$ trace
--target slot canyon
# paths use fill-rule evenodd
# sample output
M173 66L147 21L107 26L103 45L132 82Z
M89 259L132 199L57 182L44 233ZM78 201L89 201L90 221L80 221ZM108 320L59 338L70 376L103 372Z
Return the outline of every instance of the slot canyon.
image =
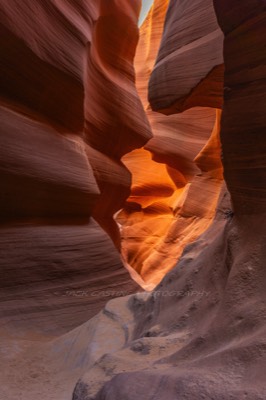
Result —
M266 400L266 5L263 0L0 0L0 112L1 118L0 133L0 232L0 400Z

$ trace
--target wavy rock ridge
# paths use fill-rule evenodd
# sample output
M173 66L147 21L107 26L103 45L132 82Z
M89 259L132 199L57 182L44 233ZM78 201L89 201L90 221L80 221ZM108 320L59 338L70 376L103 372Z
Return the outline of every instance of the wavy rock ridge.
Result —
M118 220L122 226L122 254L126 260L142 277L148 284L157 284L176 263L186 245L192 242L207 229L213 219L223 179L223 174L220 156L221 151L219 134L220 128L220 111L215 111L215 107L221 107L222 99L223 66L222 47L222 34L217 23L213 7L210 1L207 8L201 1L191 7L176 6L171 2L168 10L168 1L156 0L146 20L140 30L140 39L135 59L136 77L136 85L152 129L153 136L143 149L138 149L124 156L123 161L132 173L133 179L130 196L123 211L118 215ZM167 103L170 97L169 90L174 90L175 94L180 96L183 106L178 109L171 106L166 110ZM148 101L148 83L153 68L149 86L149 95L152 107L156 109L156 98L166 102L162 107L169 116L162 115L152 111ZM181 90L180 81L187 85L196 85L184 88L184 92L179 93L177 88ZM172 114L194 106L198 106L185 111L181 114ZM188 59L193 60L193 64L188 64ZM195 9L201 9L200 13L196 13ZM199 107L207 105L214 108ZM160 85L156 83L160 78Z
M156 397L166 399L264 400L266 396L265 375L266 355L265 238L265 149L262 133L266 125L264 109L265 52L262 51L266 9L263 1L216 0L212 1L170 1L157 63L150 78L149 97L153 109L171 115L157 115L149 107L144 93L155 58L149 39L154 31L154 43L159 44L167 1L156 1L150 18L155 29L142 30L140 44L148 56L144 61L136 58L138 91L148 115L148 123L135 89L132 62L137 39L136 26L139 2L64 0L22 2L2 1L0 15L4 36L0 36L5 55L1 100L1 175L5 190L1 192L2 207L1 264L4 272L2 284L1 355L2 364L0 397L5 399L96 400L150 400ZM81 324L101 307L113 290L129 293L136 290L122 265L119 253L118 232L111 213L118 211L129 193L130 174L120 161L121 156L134 175L131 195L119 215L125 242L133 260L138 249L136 243L145 227L157 228L156 218L162 220L163 243L142 243L140 257L150 246L158 266L163 250L158 255L154 249L165 246L173 257L177 257L176 240L184 230L193 231L193 224L206 231L185 248L176 267L169 272L152 293L140 293L109 301L98 315ZM214 13L224 33L225 86L222 94L221 39ZM144 279L149 280L153 266L150 259L146 267L140 263ZM222 170L220 162L220 137L222 146L224 173L229 192L222 183ZM126 132L128 150L133 153L124 155L123 149ZM15 59L21 53L21 74ZM180 68L173 68L175 56ZM213 110L223 104L223 112ZM44 341L44 335L57 337ZM145 165L151 166L152 172L147 173ZM176 52L171 46L181 44ZM119 190L120 196L114 196L114 190ZM184 246L190 235L184 235ZM75 93L68 100L66 93ZM154 175L160 176L160 186ZM129 233L135 237L133 245Z
M1 1L1 28L0 43L2 56L1 77L1 201L1 267L4 275L1 280L2 296L2 320L4 332L10 332L52 335L64 332L85 321L100 310L110 295L94 294L107 289L111 293L113 287L121 293L131 293L138 288L123 266L118 250L120 245L119 232L112 216L122 205L129 194L131 179L130 174L120 161L120 157L126 152L145 144L151 136L150 129L134 85L134 70L132 64L138 39L137 17L140 5L138 1L125 4L115 1L73 1L69 0L23 1Z
M120 349L117 351L117 342L109 353L102 355L77 383L72 399L113 400L123 398L128 400L161 398L171 400L176 398L194 400L202 399L233 400L243 399L254 400L263 400L266 395L264 372L266 364L266 297L264 288L266 280L265 261L266 217L265 198L263 188L265 168L265 147L261 140L261 129L266 126L264 107L265 52L261 52L262 30L265 34L265 3L261 1L254 3L244 2L239 14L240 1L214 1L214 5L220 25L224 31L225 79L223 112L221 119L221 140L223 152L225 178L232 196L234 214L231 210L231 200L226 188L222 190L215 218L210 228L193 243L186 248L175 269L169 272L153 292L135 295L120 300L120 304L116 304L115 312L119 315L121 310L120 330L127 326L127 334L121 341ZM155 67L157 94L149 94L159 96L160 85L165 88L165 74L158 75ZM255 146L251 145L255 133L260 145L255 154ZM249 57L249 50L245 50L251 41L252 45L253 63ZM163 110L168 107L163 96L158 98ZM248 106L247 100L251 94L257 102ZM130 311L130 316L125 316L123 310L127 307ZM183 2L183 7L189 7L193 2ZM171 1L170 8L175 6L177 2ZM169 29L166 18L165 30Z

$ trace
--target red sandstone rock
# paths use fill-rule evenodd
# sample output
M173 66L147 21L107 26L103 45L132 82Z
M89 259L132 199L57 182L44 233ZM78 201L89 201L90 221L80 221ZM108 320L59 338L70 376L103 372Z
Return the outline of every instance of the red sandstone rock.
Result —
M235 400L242 399L263 400L266 396L265 373L266 297L265 292L266 272L265 268L266 210L263 186L265 181L265 143L262 139L262 129L266 126L263 95L265 96L264 77L265 52L261 51L262 39L265 28L265 7L263 2L246 2L232 1L221 2L214 0L219 23L224 28L225 80L224 104L221 122L221 136L226 181L231 192L236 216L231 211L231 202L226 189L222 193L215 219L210 228L193 243L186 248L177 266L169 273L151 294L135 295L126 300L121 309L127 304L133 314L127 318L131 329L127 339L121 343L120 349L100 357L75 386L74 400L84 400L87 395L94 400L112 400L120 398L147 400L156 397L171 400L176 398L193 400L204 399ZM214 156L209 158L211 146L219 146L215 129L208 144L196 159L197 165L215 172L218 158ZM196 207L202 201L193 196ZM254 56L251 65L251 52ZM135 322L132 328L132 317Z
M222 44L223 36L217 22L212 0L201 0L180 2L172 0L169 5L166 17L163 35L156 63L149 84L149 100L154 110L170 114L183 111L194 106L214 107L220 108L222 104L223 67Z
M130 192L131 181L129 172L120 161L121 156L135 148L143 146L151 136L150 127L135 87L135 76L133 61L138 40L137 15L139 11L139 1L121 3L113 0L107 2L101 1L101 14L94 27L92 44L88 49L87 64L85 82L86 89L85 96L85 140L92 149L87 148L87 153L92 154L91 162L101 194L94 211L93 216L111 237L118 248L120 248L120 236L117 225L113 220L113 216L123 205ZM105 154L101 157L97 156L98 151L98 155Z
M107 8L105 2L60 0L23 1L2 1L0 18L1 24L0 46L2 59L1 70L1 151L1 207L0 216L3 221L1 240L1 264L5 274L1 282L2 287L5 330L21 335L35 332L55 335L75 327L99 311L108 298L116 296L116 292L130 293L138 288L123 266L120 256L110 239L119 247L120 241L118 228L112 216L122 205L129 193L131 179L129 173L118 158L128 150L143 145L151 135L148 123L134 85L133 57L138 38L137 17L140 5L138 1L123 6L114 1ZM103 291L111 286L114 290L107 295L90 295L97 289ZM112 24L113 53L108 50L110 36L108 32ZM127 28L123 37L119 34L122 28ZM16 310L16 302L20 300L20 310ZM96 132L98 141L96 146L93 139ZM114 142L120 147L114 151ZM107 87L111 93L107 97ZM99 222L100 226L91 217Z
M54 123L61 125L63 130L67 129L73 132L80 132L84 124L83 100L84 94L83 84L86 53L86 45L91 39L93 21L98 17L98 1L89 1L80 0L77 5L75 1L50 0L22 1L14 0L3 0L1 4L1 12L0 16L1 24L1 55L3 61L1 75L1 97L30 115L37 112L38 118L43 117Z
M224 104L221 124L222 134L223 159L228 187L231 193L235 212L239 214L249 214L265 212L266 206L265 171L265 156L266 150L265 131L266 119L265 108L266 104L265 95L266 86L265 81L266 70L265 61L265 24L266 6L264 1L246 1L241 7L241 12L239 12L240 1L235 0L232 5L229 1L220 2L214 1L217 16L221 26L225 33L224 49L225 61L225 73Z
M153 136L142 150L136 150L124 156L123 161L132 173L133 179L130 196L123 211L118 215L117 219L122 226L121 230L122 238L122 253L127 263L137 271L147 283L158 284L163 277L176 263L186 245L194 241L210 224L214 215L223 177L220 156L219 125L220 113L210 108L194 107L181 114L167 116L152 112L148 102L148 82L151 71L154 65L162 34L165 14L167 9L168 1L159 0L154 2L153 6L146 20L140 30L140 41L138 46L135 60L136 74L136 85L144 107L151 125ZM197 97L193 95L193 101L200 104L205 92L197 91ZM216 93L206 92L210 100L216 105ZM197 28L199 33L202 25L202 34L206 33L203 19ZM162 81L160 91L165 86L164 77L160 77ZM180 42L176 41L174 46L178 47ZM208 58L213 57L210 51ZM210 81L206 78L205 83Z
M156 392L163 398L171 400L177 396L194 400L198 400L199 393L205 397L225 400L229 398L236 400L245 396L253 400L262 400L266 394L266 389L263 371L265 367L265 292L263 288L266 279L264 266L265 254L263 243L265 239L265 227L259 224L257 216L247 217L240 222L226 215L230 207L228 196L223 193L217 215L210 229L191 245L187 247L176 268L170 272L151 294L134 295L120 303L122 319L124 307L129 306L132 314L121 320L121 327L128 323L130 330L126 340L121 339L120 349L104 355L94 363L77 383L74 392L75 400L84 400L88 395L94 400L125 398L131 399L151 399ZM117 349L115 342L110 349ZM265 224L265 215L260 217Z
M265 150L261 131L265 126L263 93L265 52L261 52L262 27L261 20L266 19L264 2L214 1L219 22L225 33L225 79L226 85L222 118L221 133L226 181L232 194L235 212L233 217L228 191L223 189L215 219L210 228L193 243L187 246L176 268L167 274L155 291L113 300L93 319L60 337L41 344L34 332L48 326L47 334L52 334L51 323L57 322L56 331L68 329L83 319L86 312L91 313L91 303L76 298L82 289L92 288L95 283L99 298L92 305L100 306L101 290L106 290L106 281L128 285L128 277L123 273L117 253L108 237L83 209L86 200L91 208L105 182L107 186L112 179L107 172L112 169L117 172L115 187L122 186L124 197L128 175L120 172L120 162L107 154L103 157L101 151L89 148L74 134L78 129L80 118L71 116L63 128L62 116L58 119L51 118L53 108L43 106L39 115L22 101L5 93L2 108L4 134L1 140L2 148L11 152L11 141L16 135L13 158L2 150L1 155L10 168L10 181L16 183L16 174L35 189L37 179L42 191L48 185L45 204L34 208L32 198L18 186L10 185L4 195L7 200L24 195L21 204L11 201L8 210L23 215L23 219L8 220L2 225L1 258L4 272L3 281L5 285L2 299L6 312L1 329L1 395L5 400L24 399L77 400L93 399L98 400L148 400L156 397L168 400L179 399L262 400L266 398L265 373L265 314L265 257L265 198L264 194ZM195 159L205 178L197 177L188 190L196 192L189 197L191 203L184 202L186 213L197 211L202 218L210 209L201 185L203 180L220 179L221 169L218 155L219 145L219 117L208 142ZM50 214L59 210L57 198L75 213L81 208L82 216L63 217L59 221ZM176 169L160 165L169 175L162 185L168 191L173 189L169 176L176 185L182 183ZM141 174L136 176L135 197L143 190L159 194L157 182L141 187ZM31 327L31 335L24 340L10 341L10 326L17 327L16 335L22 334ZM76 21L74 3L67 0L55 4L71 6L70 16ZM251 49L255 64L246 64L244 56ZM23 137L26 128L33 142L21 141L18 133ZM64 187L60 192L52 183L62 180ZM147 151L135 151L134 156L147 157ZM85 151L93 160L92 167L86 162ZM91 262L93 274L88 276L87 261ZM195 2L178 2L181 7L199 3ZM98 281L108 269L107 280ZM202 88L211 88L207 78ZM28 157L23 158L18 150L23 149ZM166 210L166 205L161 203L156 209ZM92 174L92 168L98 183L98 189ZM30 210L35 217L25 217ZM19 9L21 3L11 1ZM5 174L8 168L2 168L0 173ZM131 207L138 207L138 203L131 202ZM153 202L150 206L152 212L156 206ZM63 198L65 192L69 193L68 199ZM45 116L46 123L39 121ZM68 125L67 134L62 135ZM137 167L131 158L133 168ZM254 137L257 145L255 153Z

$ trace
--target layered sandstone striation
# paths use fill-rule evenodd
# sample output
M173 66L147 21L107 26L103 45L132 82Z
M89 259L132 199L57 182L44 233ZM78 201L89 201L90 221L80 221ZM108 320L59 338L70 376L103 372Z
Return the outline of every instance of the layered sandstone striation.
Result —
M265 131L266 120L265 109L265 77L266 73L265 60L265 18L266 6L264 1L256 1L254 6L253 2L247 1L241 6L242 12L238 13L239 1L229 2L214 1L218 20L225 34L224 50L225 58L225 70L224 103L222 121L223 134L222 138L223 154L227 184L232 196L233 207L237 214L249 214L265 212L265 200L266 196L265 181L265 154L266 150Z
M125 307L129 308L130 314L125 320L121 319L121 327L128 326L127 336L121 339L119 350L115 350L117 343L110 346L111 351L101 356L76 384L73 399L82 400L89 398L99 400L125 398L130 400L137 399L152 399L155 395L168 400L175 398L197 400L201 398L225 400L229 398L236 400L243 398L255 400L263 400L266 395L264 372L266 363L265 342L266 325L265 316L265 246L265 228L258 224L258 217L253 215L241 221L226 216L230 205L228 194L223 193L217 214L212 227L191 245L187 247L176 268L169 272L153 293L133 295L118 306L117 313ZM259 219L265 224L265 213Z
M100 16L96 22L92 42L89 49L88 63L86 73L85 120L85 141L89 146L87 150L101 191L101 195L94 210L94 215L99 223L109 234L118 248L120 248L120 234L116 223L113 219L114 213L121 209L130 192L131 175L120 161L121 157L128 152L145 144L151 136L150 128L141 103L135 87L135 73L133 65L133 61L138 40L137 16L139 12L140 2L136 1L123 3L118 1L107 2L100 1ZM103 158L97 156L98 151L104 154Z
M124 294L134 292L138 287L131 279L123 265L118 250L120 245L119 232L112 216L122 206L130 191L131 175L119 159L125 152L144 145L151 136L149 125L134 85L133 59L138 38L137 18L141 2L93 1L51 0L33 1L1 1L1 33L0 37L1 55L1 151L1 265L2 271L1 288L2 330L6 333L48 335L59 334L82 323L100 310L108 298L115 296L115 291Z
M161 398L171 400L176 398L194 400L201 398L225 400L233 399L263 400L266 396L265 374L266 358L266 297L265 290L266 274L265 265L266 213L264 187L266 164L265 159L265 145L262 139L262 130L266 126L263 95L265 96L265 52L261 51L262 37L265 32L266 11L264 2L244 2L239 14L239 0L221 2L215 0L214 4L219 23L225 34L224 46L225 66L224 104L221 119L221 139L223 154L225 179L231 194L223 186L215 218L210 228L193 243L187 246L176 267L168 273L152 293L144 293L125 298L121 310L127 305L131 315L120 324L128 328L127 334L121 342L120 350L112 351L99 358L77 383L72 398L76 400L94 399L99 400L125 398L129 400ZM164 75L157 76L157 85L164 85ZM201 153L202 157L210 151L210 146L205 146ZM255 152L254 136L260 145ZM210 140L215 143L217 139L214 133ZM197 163L201 164L201 157L197 157ZM214 156L210 164L217 162ZM164 104L164 98L158 100Z
M223 61L222 48L223 36L217 22L212 0L200 0L189 2L189 0L181 2L170 1L159 51L156 62L149 84L149 99L152 109L170 114L183 111L194 106L213 107L220 108L222 104L221 94L223 82Z
M171 2L168 10L169 1L156 0L140 30L140 38L135 58L136 78L136 86L152 128L153 136L143 149L138 149L124 156L123 161L131 172L133 177L131 193L122 212L118 215L117 220L121 224L122 254L127 263L133 267L148 284L157 284L176 263L186 245L192 242L207 229L213 218L223 179L220 142L220 111L214 108L222 105L222 67L218 65L223 61L222 52L222 34L216 20L213 7L195 3L192 8L183 6L177 7ZM148 83L150 78L150 100L154 108L154 98L159 97L162 102L164 98L164 91L168 90L170 75L176 80L174 84L180 89L179 79L191 85L197 80L201 81L201 92L197 89L197 85L186 88L188 99L184 100L184 93L175 92L186 104L186 108L197 106L178 114L171 114L182 109L169 108L166 116L153 111L148 101ZM160 78L160 86L152 88L157 78L157 70ZM209 33L215 30L216 40L209 39ZM188 15L190 11L195 11L196 7L201 7L201 12ZM186 63L187 58L183 58L184 53L194 63L191 65ZM199 57L203 69L198 71ZM196 30L192 36L191 25ZM200 107L200 105L207 105L213 108ZM162 72L160 68L165 68L168 72ZM191 93L195 88L197 95ZM206 95L209 101L204 103ZM168 40L168 36L175 39Z
M1 7L2 34L0 40L4 50L1 99L1 180L1 266L3 273L1 281L1 398L8 400L67 400L130 400L173 399L262 400L266 398L265 372L266 362L265 228L266 218L264 182L266 166L265 148L262 133L265 128L265 54L262 50L266 13L264 0L170 1L158 61L151 77L149 95L153 108L172 115L157 115L150 108L143 94L155 59L150 41L143 38L152 36L153 29L142 30L140 44L149 56L141 63L136 58L138 91L149 118L148 123L136 93L132 63L137 37L136 25L139 2L119 0L85 1L60 0L24 2L2 0ZM131 194L118 218L132 260L143 232L140 255L156 255L153 231L158 228L165 251L160 253L161 261L180 249L194 228L206 226L207 230L186 246L178 262L154 290L111 300L96 316L81 324L98 310L113 292L128 293L136 289L122 265L119 253L118 231L110 215L118 211L130 190L130 174L120 161L120 156L133 173ZM159 34L153 39L158 47L167 1L156 2L149 18ZM224 33L224 94L221 90L221 39L214 13ZM169 72L180 91L171 96L168 75L164 71ZM226 184L222 184L220 144ZM172 45L178 45L180 39L184 46L169 54ZM126 153L123 149L126 132L128 137ZM179 68L173 68L172 58L176 58ZM21 73L16 61L21 54ZM44 334L57 337L44 341ZM223 103L223 112L214 109ZM145 145L151 134L150 123L154 137ZM183 57L188 50L189 60Z

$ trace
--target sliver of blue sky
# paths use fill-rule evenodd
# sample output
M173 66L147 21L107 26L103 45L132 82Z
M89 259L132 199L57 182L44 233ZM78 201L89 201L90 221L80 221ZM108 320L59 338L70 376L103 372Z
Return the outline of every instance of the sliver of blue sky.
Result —
M139 19L139 27L142 24L146 17L152 5L154 0L142 0L142 7Z

